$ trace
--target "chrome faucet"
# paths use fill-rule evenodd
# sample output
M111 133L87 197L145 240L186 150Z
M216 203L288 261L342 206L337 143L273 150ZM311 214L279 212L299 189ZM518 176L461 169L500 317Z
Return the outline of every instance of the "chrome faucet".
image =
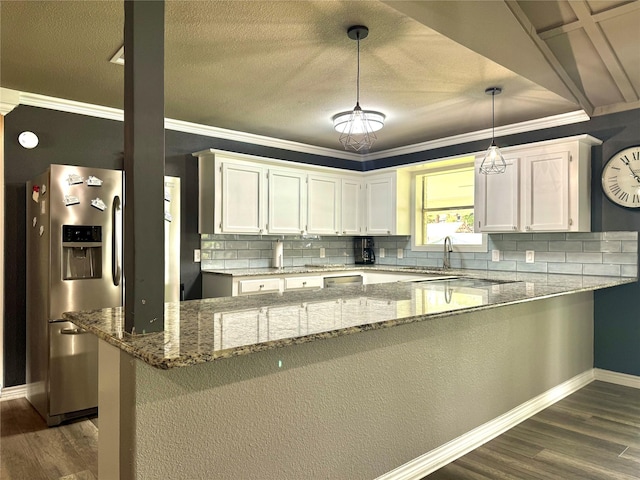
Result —
M450 254L453 250L452 248L452 244L451 240L449 236L446 236L443 243L444 243L444 252L443 265L443 269L447 269L451 268L450 259Z

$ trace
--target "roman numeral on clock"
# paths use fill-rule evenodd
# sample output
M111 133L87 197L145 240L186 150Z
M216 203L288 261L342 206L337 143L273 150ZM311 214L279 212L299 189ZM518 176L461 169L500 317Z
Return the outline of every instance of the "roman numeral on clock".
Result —
M621 190L620 186L616 183L610 187L611 192L615 195L618 195L619 192L621 192Z
M617 195L622 201L626 202L627 201L629 197L629 193L625 192L621 192Z

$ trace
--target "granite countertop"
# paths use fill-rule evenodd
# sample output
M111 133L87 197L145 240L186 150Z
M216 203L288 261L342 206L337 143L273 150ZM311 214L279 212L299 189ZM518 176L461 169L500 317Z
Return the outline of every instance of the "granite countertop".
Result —
M470 270L462 270L448 269L445 271L441 268L428 267L400 266L376 264L309 264L301 266L292 266L280 268L273 268L269 267L259 268L235 269L202 269L203 273L226 275L234 277L255 276L265 276L269 275L280 276L290 274L303 274L307 273L316 274L321 274L327 272L375 271L395 273L431 273L461 275L470 275ZM480 274L484 274L484 271L476 271Z
M124 313L122 307L90 311L64 313L62 317L95 334L100 338L157 368L165 369L188 366L246 354L375 329L389 328L394 326L555 296L610 287L638 281L633 278L499 272L478 272L473 276L466 275L457 279L416 282L401 282L267 294L165 303L165 328L163 332L133 335L124 331Z

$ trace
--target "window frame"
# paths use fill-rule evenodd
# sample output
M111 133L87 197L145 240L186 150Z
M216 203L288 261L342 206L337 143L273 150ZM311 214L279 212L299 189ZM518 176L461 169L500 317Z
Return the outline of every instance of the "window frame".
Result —
M426 245L417 242L422 239L422 216L423 212L422 205L422 182L417 178L429 173L436 173L459 169L472 166L475 171L475 154L460 156L429 161L422 164L411 169L411 205L412 209L411 216L411 251L442 252L443 246L443 242ZM454 251L461 253L488 253L488 235L485 233L481 233L481 243L476 245L462 244L453 244ZM476 191L475 178L474 174L474 189ZM474 214L475 212L475 197L474 199Z

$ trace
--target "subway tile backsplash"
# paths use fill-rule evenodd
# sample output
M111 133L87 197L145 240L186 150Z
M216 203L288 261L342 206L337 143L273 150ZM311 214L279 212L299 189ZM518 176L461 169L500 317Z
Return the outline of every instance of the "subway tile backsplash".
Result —
M557 233L489 234L488 252L468 253L458 253L454 251L451 255L451 268L462 269L532 272L633 277L638 276L638 232L601 232L581 233ZM201 269L258 268L272 266L272 253L275 242L279 239L284 243L284 266L302 266L308 264L354 264L353 237L288 236L208 235L201 235ZM375 237L376 264L430 267L441 267L443 255L440 251L428 252L411 250L411 238L404 236ZM528 249L534 251L534 263L526 263L525 253ZM492 261L491 250L500 250L500 261ZM403 250L403 258L398 258L398 249ZM325 258L320 258L321 247L325 252ZM379 255L381 247L385 252L384 258Z

